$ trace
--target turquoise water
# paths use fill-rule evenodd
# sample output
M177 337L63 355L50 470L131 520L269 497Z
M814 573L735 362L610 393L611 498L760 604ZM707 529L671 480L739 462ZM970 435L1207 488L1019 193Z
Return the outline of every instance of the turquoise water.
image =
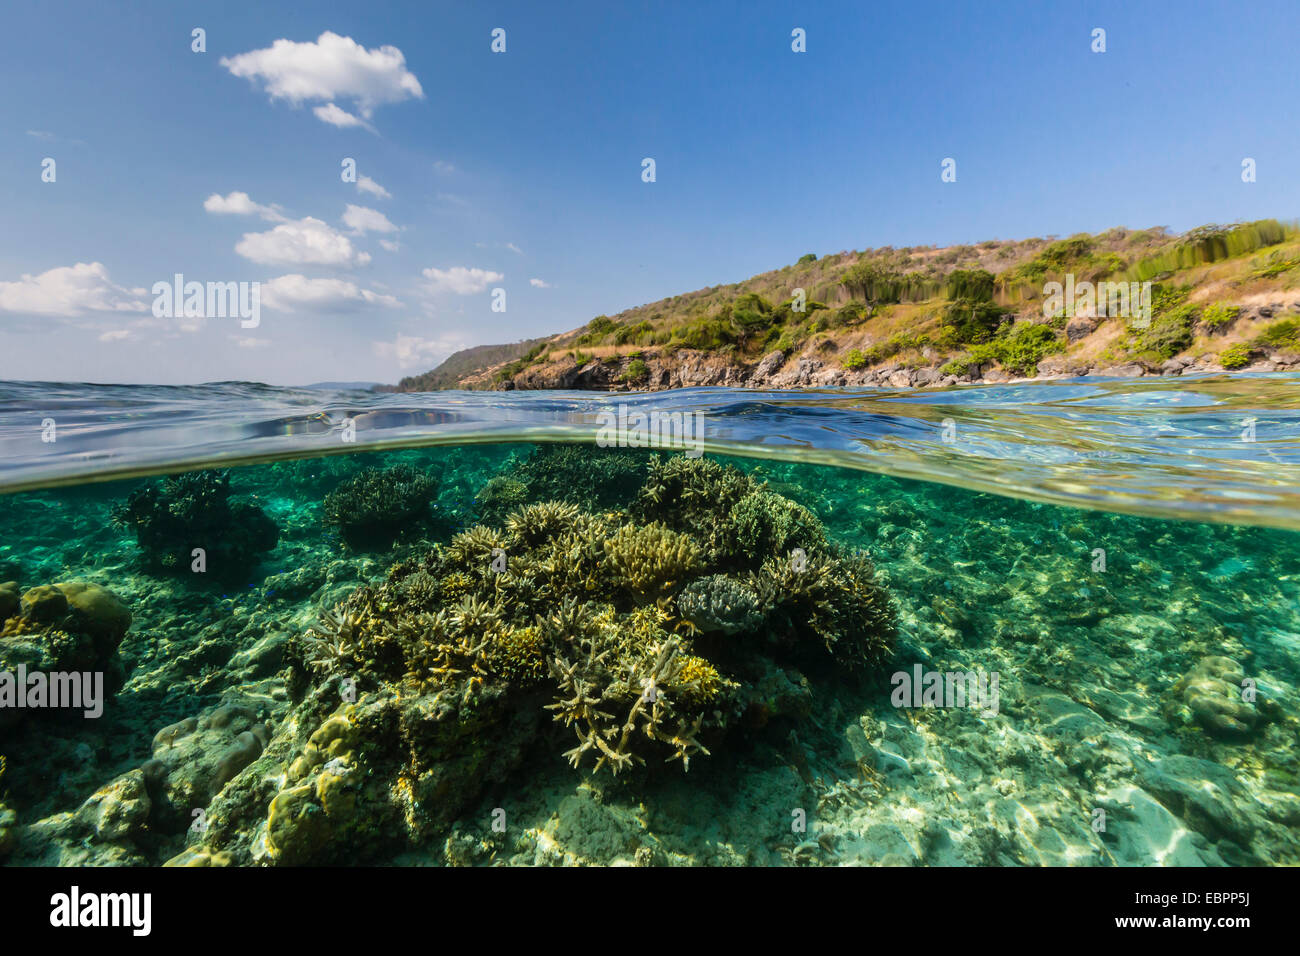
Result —
M0 580L0 670L103 675L102 715L65 707L0 708L0 851L8 865L396 863L414 865L1235 865L1299 863L1300 550L1294 376L1237 376L1198 380L1070 381L913 392L448 393L385 396L230 384L189 388L3 385L0 394ZM678 449L604 449L594 444L602 411L702 411L702 459Z

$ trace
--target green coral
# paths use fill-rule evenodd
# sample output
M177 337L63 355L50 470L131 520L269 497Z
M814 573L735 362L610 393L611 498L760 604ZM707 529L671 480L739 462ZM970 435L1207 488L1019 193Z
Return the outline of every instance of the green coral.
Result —
M357 548L389 546L402 532L422 527L430 517L430 507L437 495L439 484L435 478L409 465L397 465L387 468L368 468L342 483L325 497L322 507L324 523L338 527L345 541Z
M195 548L204 550L206 572L221 581L244 580L263 554L276 546L280 529L255 503L230 501L230 472L225 470L202 470L165 478L142 486L111 510L111 519L116 526L133 531L148 565L159 571L189 573Z

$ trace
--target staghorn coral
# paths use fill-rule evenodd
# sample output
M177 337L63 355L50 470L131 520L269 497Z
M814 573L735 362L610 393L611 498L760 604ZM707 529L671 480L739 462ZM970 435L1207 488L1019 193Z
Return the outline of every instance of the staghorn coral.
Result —
M322 505L324 524L338 527L343 539L351 546L359 549L388 547L404 531L422 526L430 518L430 507L438 492L439 481L409 465L396 465L388 468L366 468L357 475L343 482L326 496Z
M193 550L200 547L205 552L206 572L221 581L244 580L263 554L276 546L280 529L259 507L247 502L230 502L229 470L203 470L169 477L136 489L126 500L113 508L111 515L114 525L134 532L146 562L152 569L173 573L191 572Z
M698 545L685 535L674 532L659 524L641 526L622 525L604 544L607 573L616 586L629 592L641 601L652 599L684 582L700 565L701 554Z

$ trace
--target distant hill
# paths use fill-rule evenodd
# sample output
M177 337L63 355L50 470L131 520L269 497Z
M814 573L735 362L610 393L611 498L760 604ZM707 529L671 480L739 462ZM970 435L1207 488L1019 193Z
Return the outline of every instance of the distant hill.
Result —
M385 387L384 383L372 382L319 382L301 386L301 388L328 390L360 390L369 391L381 389Z
M526 354L535 346L549 340L545 337L506 344L477 346L455 352L436 368L422 374L403 378L394 390L399 392L428 391L463 387L459 383L487 370L515 360Z
M1206 226L1177 235L1160 228L1005 241L946 247L883 248L800 258L796 263L729 285L712 286L596 318L569 332L505 345L481 346L458 352L433 371L404 379L395 390L472 389L654 389L699 385L793 386L862 384L927 385L1063 374L1149 374L1300 363L1300 231L1292 224L1264 221ZM1111 295L1148 284L1150 310L1143 321L1108 311L1106 303L1081 297L1045 310L1053 281L1081 290L1085 283L1111 283Z

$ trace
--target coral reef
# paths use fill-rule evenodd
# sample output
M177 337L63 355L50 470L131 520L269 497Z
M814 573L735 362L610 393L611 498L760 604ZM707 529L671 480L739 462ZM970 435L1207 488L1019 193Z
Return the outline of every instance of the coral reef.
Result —
M690 502L696 522L682 522L667 502L656 505L657 520L626 512L591 512L571 502L550 500L521 505L495 523L472 526L422 556L398 562L380 584L362 586L289 646L290 688L298 704L243 775L214 801L204 852L285 864L327 863L410 841L446 825L493 780L501 780L550 737L548 726L567 726L576 742L564 755L573 766L617 774L678 764L685 770L722 744L732 726L759 727L776 717L807 714L807 698L779 693L765 677L810 656L841 663L881 663L889 654L894 628L891 606L864 557L836 553L813 516L729 467L677 458L685 464L652 464L652 473L695 489L727 487L731 493ZM738 534L769 549L751 553L716 547L725 536ZM784 548L809 548L792 567ZM252 839L238 824L259 816ZM207 860L190 849L176 863ZM637 500L653 502L649 479ZM783 683L807 682L793 670Z
M113 524L133 531L147 563L153 570L187 575L195 569L195 549L203 549L203 572L222 582L246 579L262 554L276 547L280 530L261 508L249 502L230 502L230 472L225 470L204 470L168 477L138 488L112 511Z
M511 512L529 502L554 501L575 504L584 510L596 512L625 506L637 492L644 479L647 465L645 457L617 449L606 449L590 445L544 444L535 447L526 457L517 457L500 473L488 481L476 497L482 521L492 524L501 521Z
M403 532L423 526L430 517L430 506L438 494L439 482L433 477L409 465L395 465L387 468L372 467L343 482L326 496L322 506L324 523L338 528L344 540L352 547L362 549L387 547Z
M0 672L10 675L25 674L29 682L37 675L44 675L47 686L53 674L94 673L103 674L103 690L109 695L122 686L125 674L117 649L131 624L132 614L109 590L89 582L77 580L34 587L22 593L16 602L11 598L19 592L16 581L0 584L0 609L10 612L0 624ZM0 706L0 727L12 726L28 714L54 715L58 710L34 709Z

